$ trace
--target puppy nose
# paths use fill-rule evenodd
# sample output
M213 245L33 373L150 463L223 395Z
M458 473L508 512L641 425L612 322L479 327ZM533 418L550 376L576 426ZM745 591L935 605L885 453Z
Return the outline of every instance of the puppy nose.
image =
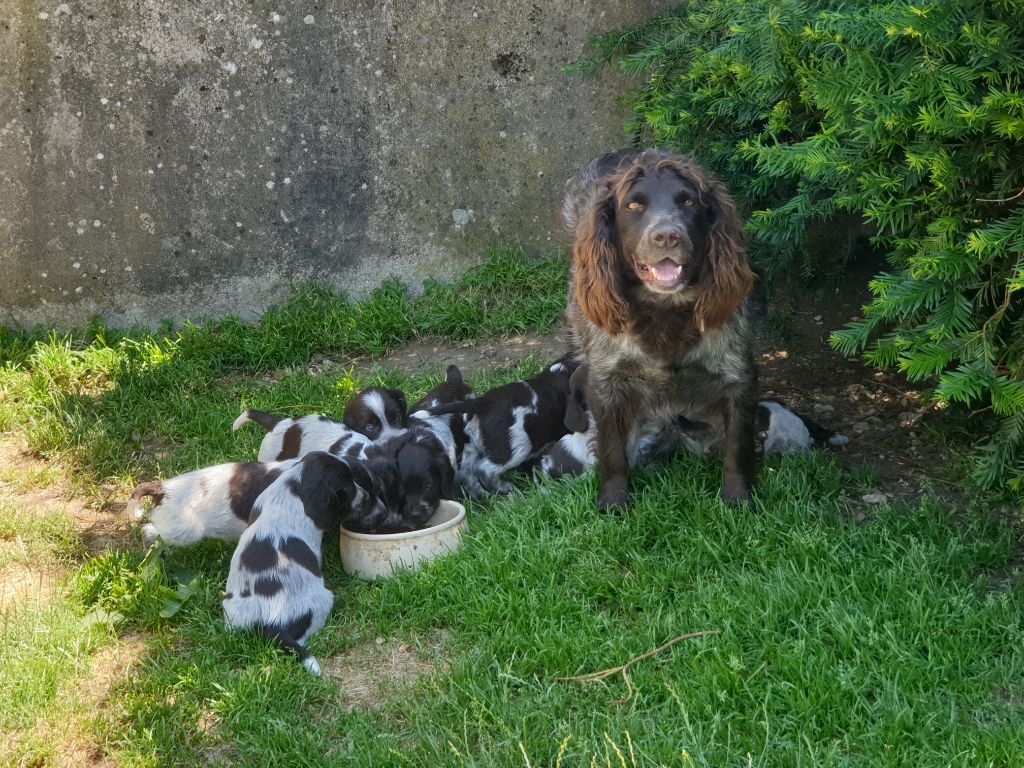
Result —
M661 248L669 248L677 246L680 242L682 238L682 233L679 227L671 225L662 225L654 228L651 233L651 239L655 245Z

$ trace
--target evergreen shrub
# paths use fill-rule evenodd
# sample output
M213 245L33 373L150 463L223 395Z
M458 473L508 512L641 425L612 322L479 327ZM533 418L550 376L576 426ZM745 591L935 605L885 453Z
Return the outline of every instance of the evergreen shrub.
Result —
M869 282L872 298L862 317L831 335L834 347L883 367L897 367L913 380L934 379L936 399L995 412L999 428L981 438L974 459L974 478L982 487L1024 492L1024 172L1024 0L906 1L713 0L689 3L638 28L594 39L597 55L568 69L586 75L614 62L646 80L632 99L632 116L627 128L636 143L669 146L694 155L718 173L749 212L752 255L768 275L842 257L865 231L891 265ZM830 231L831 252L809 252L807 234L809 226Z

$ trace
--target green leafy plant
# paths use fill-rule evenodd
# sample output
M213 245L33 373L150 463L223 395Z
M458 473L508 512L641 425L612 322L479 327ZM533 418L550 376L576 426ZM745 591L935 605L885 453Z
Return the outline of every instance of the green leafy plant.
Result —
M143 558L128 550L116 550L104 556L91 559L84 564L76 577L73 590L81 605L92 609L95 616L111 623L145 627L175 615L194 592L194 582L177 582L173 587L168 585L168 578L161 560L162 545L156 544Z
M833 334L831 343L844 354L861 354L874 365L898 368L914 380L937 377L936 399L989 409L1002 420L997 430L979 442L973 477L982 487L1024 491L1024 250L1024 32L1024 3L1018 0L945 2L834 0L826 2L717 0L688 4L641 27L595 39L597 56L570 69L585 74L617 60L625 71L647 77L634 99L628 130L637 142L673 146L696 155L722 177L749 211L753 256L770 275L799 263L811 270L816 262L839 263L863 235L886 252L891 267L870 282L873 299L860 319ZM826 249L809 236L815 227L829 231Z

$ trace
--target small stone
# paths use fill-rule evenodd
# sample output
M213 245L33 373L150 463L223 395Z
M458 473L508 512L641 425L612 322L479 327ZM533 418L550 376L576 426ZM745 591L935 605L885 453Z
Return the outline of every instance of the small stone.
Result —
M306 15L303 20L306 25L311 25L315 23L315 21L314 17L311 13L310 15Z
M823 316L819 314L820 315L816 315L813 317L814 321L819 322L823 321Z
M861 421L853 424L852 429L855 432L863 432L868 430L870 426L867 422Z
M386 641L386 638L382 637L378 637L375 639L375 643L379 646L383 645Z
M862 524L868 519L866 514L860 511L855 518L855 522L858 524Z
M864 502L868 504L880 504L888 502L888 497L885 493L877 492L873 492L871 493L865 494L861 497Z

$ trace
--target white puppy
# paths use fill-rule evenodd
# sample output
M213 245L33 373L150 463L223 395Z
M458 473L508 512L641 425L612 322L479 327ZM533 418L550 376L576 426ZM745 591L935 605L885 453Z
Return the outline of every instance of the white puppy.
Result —
M129 511L136 520L150 519L141 528L146 545L150 545L159 537L170 546L187 546L205 539L237 541L248 525L251 510L256 499L285 470L296 462L291 460L280 462L245 462L225 463L193 471L164 481L154 480L139 486L132 492ZM151 498L155 504L147 512L142 503L143 498Z

